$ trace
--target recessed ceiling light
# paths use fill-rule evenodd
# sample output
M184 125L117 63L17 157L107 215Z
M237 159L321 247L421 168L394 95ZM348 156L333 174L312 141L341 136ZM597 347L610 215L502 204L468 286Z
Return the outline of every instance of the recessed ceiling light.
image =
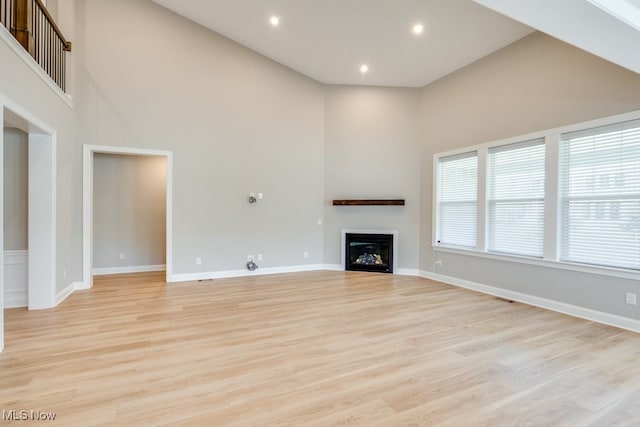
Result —
M415 35L419 35L423 33L424 29L424 26L421 24L417 24L413 26L413 32Z
M368 65L364 64L360 66L360 72L364 74L368 72L369 68Z
M277 27L280 23L280 19L279 17L274 15L270 17L270 24L275 27Z

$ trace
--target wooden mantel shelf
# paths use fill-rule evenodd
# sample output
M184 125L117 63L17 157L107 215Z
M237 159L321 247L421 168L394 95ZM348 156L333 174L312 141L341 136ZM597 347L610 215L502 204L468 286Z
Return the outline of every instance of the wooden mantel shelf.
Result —
M346 200L333 200L333 206L405 206L405 199L348 199Z

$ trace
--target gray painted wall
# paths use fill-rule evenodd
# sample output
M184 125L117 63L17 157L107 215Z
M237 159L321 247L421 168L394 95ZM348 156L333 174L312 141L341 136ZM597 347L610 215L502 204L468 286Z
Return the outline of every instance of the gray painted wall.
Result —
M19 129L9 128L4 128L3 164L4 170L3 194L4 202L4 250L28 250L28 135Z
M326 88L325 158L325 216L324 259L327 264L340 265L341 229L398 230L398 269L417 269L419 250L420 196L419 125L419 91L410 89L361 87L330 86ZM332 206L332 199L386 199L406 199L406 206Z
M422 127L422 193L423 209L421 233L421 269L475 282L498 287L619 315L640 319L640 309L625 304L625 291L640 292L638 281L575 272L440 252L435 255L442 260L442 267L434 266L431 235L433 154L458 148L640 109L640 76L542 34L536 33L498 52L422 89L421 113Z
M94 154L94 224L93 268L109 268L164 265L166 261L166 175L167 160L163 157L128 156L105 154ZM125 260L120 260L120 254L125 254Z
M183 274L244 269L248 255L263 254L262 268L323 263L322 228L317 225L317 219L322 218L324 119L324 86L148 1L109 0L78 2L79 38L82 54L79 104L87 107L79 110L80 140L89 144L170 150L174 153L173 245L174 274ZM264 199L252 206L246 201L251 192L264 194ZM196 265L196 257L202 258L202 265Z

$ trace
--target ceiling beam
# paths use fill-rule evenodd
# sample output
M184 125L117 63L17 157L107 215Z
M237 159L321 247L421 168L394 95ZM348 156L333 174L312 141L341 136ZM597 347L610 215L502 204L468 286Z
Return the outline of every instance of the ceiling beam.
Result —
M477 3L565 42L640 74L640 31L630 22L609 8L602 8L597 0L473 0ZM635 1L619 0L627 8L636 8L640 14L640 9Z

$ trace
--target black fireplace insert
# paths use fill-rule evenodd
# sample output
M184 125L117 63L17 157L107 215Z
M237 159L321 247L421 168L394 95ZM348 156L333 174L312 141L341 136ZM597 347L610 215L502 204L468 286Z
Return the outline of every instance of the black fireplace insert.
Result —
M345 270L393 273L393 234L369 234L347 233L345 241Z

